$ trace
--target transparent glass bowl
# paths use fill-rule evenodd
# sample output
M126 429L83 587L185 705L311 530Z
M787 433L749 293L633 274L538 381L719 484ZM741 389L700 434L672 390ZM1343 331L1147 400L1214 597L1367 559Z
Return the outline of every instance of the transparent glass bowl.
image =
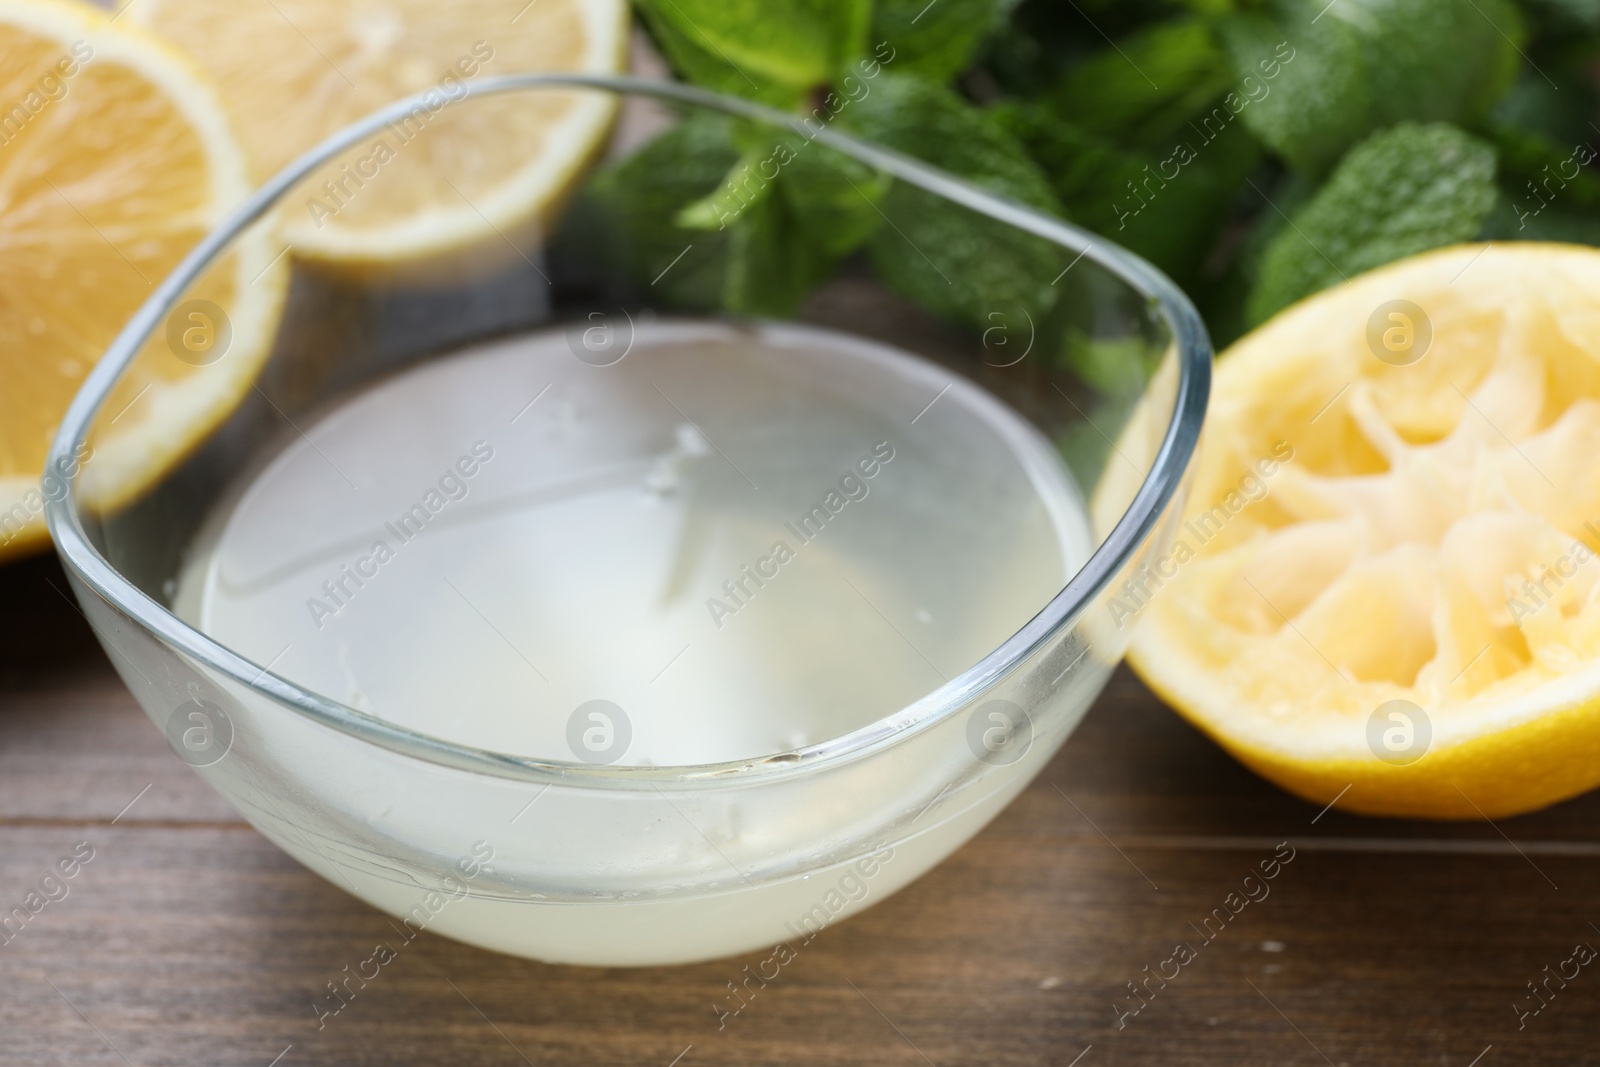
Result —
M1068 737L1125 649L1126 627L1108 602L1170 540L1207 400L1211 348L1193 307L1160 273L1108 241L829 126L679 85L630 79L531 75L481 79L452 109L576 94L621 105L605 157L552 218L484 233L480 242L401 269L329 267L298 259L275 343L254 385L185 456L126 500L95 492L97 466L113 474L138 462L116 430L128 377L180 357L173 322L222 270L236 270L242 242L285 232L280 215L317 196L327 172L425 102L404 100L326 142L269 182L196 249L140 310L94 370L62 423L50 460L71 484L47 509L50 528L82 605L125 682L177 752L260 831L306 866L399 919L406 937L426 929L492 949L557 962L641 966L717 957L782 942L792 946L924 873L981 828L1028 783ZM663 358L629 355L625 344L682 328L815 341L801 377L847 405L854 389L892 393L911 415L943 397L947 432L907 438L921 479L971 477L995 439L1016 437L1040 477L1075 480L1089 506L1084 554L999 632L937 653L940 681L874 709L869 722L795 748L691 765L656 766L485 750L370 707L363 711L268 647L230 647L185 621L184 572L250 477L293 450L328 442L326 412L334 401L475 343L553 330L568 343L541 366L599 405L653 383L663 395L702 398L708 379ZM788 144L876 183L869 204L901 238L918 211L956 213L983 234L991 265L1014 255L1056 271L1047 306L1019 303L1009 291L949 322L895 292L892 247L859 252L834 265L792 316L729 314L703 279L728 276L726 235L704 227L697 261L666 263L656 210L616 198L617 174L678 121L732 123L742 144ZM1005 542L990 537L1003 514L931 517L928 545L962 545L933 558L927 581L943 589L1002 560ZM707 439L738 470L742 437L771 413L722 413L693 404ZM554 478L565 461L513 442L499 468ZM827 633L784 653L807 669L851 656ZM448 168L452 162L413 151L388 167ZM622 445L615 461L644 471L655 453ZM854 536L868 539L883 515L861 506ZM794 501L743 505L774 523ZM670 438L682 410L640 431ZM520 622L502 604L497 627L517 633ZM369 483L358 458L341 460L355 482ZM684 283L657 285L675 263ZM534 420L560 417L551 397ZM602 631L573 638L605 648ZM745 284L766 284L758 261ZM883 357L880 341L911 355Z

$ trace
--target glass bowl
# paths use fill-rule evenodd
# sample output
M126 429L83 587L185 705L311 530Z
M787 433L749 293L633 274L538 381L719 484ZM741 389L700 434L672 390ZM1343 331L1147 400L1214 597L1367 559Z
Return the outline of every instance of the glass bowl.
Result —
M263 186L161 284L94 369L64 419L49 460L66 485L48 504L49 526L83 608L125 682L176 752L268 838L310 869L395 917L405 938L424 929L502 952L587 965L673 964L805 940L926 872L984 826L1058 751L1123 654L1130 619L1119 593L1169 546L1207 401L1211 348L1194 308L1164 276L1109 241L898 153L847 136L825 108L799 118L677 84L622 78L527 75L480 79L449 105L453 122L506 102L616 109L611 132L556 208L512 227L462 196L483 224L469 242L405 261L328 262L287 249L284 235L363 187L340 176L430 99L419 93L334 136ZM163 373L206 373L267 352L203 432L147 476L149 440L118 431L117 421ZM877 229L796 288L781 251L818 233L760 238L795 198L850 194L845 223ZM293 275L277 326L216 296L257 270ZM709 131L746 151L741 165L698 150L679 168L662 145ZM462 158L402 149L385 168L448 183ZM488 517L518 523L512 550L459 540ZM384 515L381 537L401 553L393 563L360 551ZM439 471L440 495L395 471ZM479 384L466 400L451 391L471 366ZM916 242L934 219L951 243ZM796 561L759 553L781 539ZM227 618L209 595L239 597Z

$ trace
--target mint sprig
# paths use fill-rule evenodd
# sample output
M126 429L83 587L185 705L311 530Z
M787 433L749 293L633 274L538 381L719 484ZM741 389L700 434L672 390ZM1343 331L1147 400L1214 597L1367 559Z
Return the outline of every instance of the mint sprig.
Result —
M1291 301L1353 273L1441 243L1485 236L1600 241L1600 55L1600 0L1079 0L670 0L635 0L643 23L679 77L865 136L1103 234L1160 265L1195 297L1220 343ZM601 186L629 203L623 215L646 229L628 255L642 275L694 247L653 291L664 299L755 314L787 314L850 256L866 257L884 280L939 316L980 329L1000 303L1064 322L1061 297L1048 285L1062 258L1052 249L797 137L794 157L753 185L746 176L771 158L773 134L729 123L666 136L642 165L609 171ZM1103 371L1117 356L1066 360ZM1041 350L1077 352L1066 340Z

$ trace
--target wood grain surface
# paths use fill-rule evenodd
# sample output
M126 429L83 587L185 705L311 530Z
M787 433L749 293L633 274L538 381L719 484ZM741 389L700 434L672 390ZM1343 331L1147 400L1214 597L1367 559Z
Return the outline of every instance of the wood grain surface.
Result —
M1551 980L1579 943L1600 944L1600 796L1495 825L1382 822L1320 812L1250 775L1162 706L1133 676L1122 670L1061 754L1017 801L967 847L902 893L823 933L721 1025L714 1006L764 953L676 969L613 970L547 966L476 950L425 933L321 1029L312 1006L330 981L393 935L385 917L296 865L243 822L167 749L100 654L52 558L0 569L0 909L9 911L75 850L93 856L0 951L0 1065L468 1064L472 1065L957 1064L1107 1067L1112 1064L1503 1065L1594 1063L1600 964ZM1226 903L1263 861L1293 851L1263 896L1232 915ZM1181 942L1193 959L1169 964Z

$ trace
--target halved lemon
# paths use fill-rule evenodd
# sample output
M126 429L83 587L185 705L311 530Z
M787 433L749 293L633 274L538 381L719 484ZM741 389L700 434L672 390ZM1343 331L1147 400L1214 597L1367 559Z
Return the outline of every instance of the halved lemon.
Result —
M251 188L246 162L212 90L174 50L141 32L125 30L89 7L6 0L0 8L0 383L0 559L44 544L44 498L61 492L70 470L44 471L47 446L72 396L121 327L179 261ZM92 505L113 506L137 493L196 443L248 389L267 354L288 276L266 231L247 238L186 297L190 301L140 355L107 404L88 449L68 467L84 466L85 494Z
M1513 243L1455 247L1408 259L1341 284L1281 313L1221 356L1195 478L1176 544L1109 602L1116 625L1135 625L1129 658L1152 688L1249 767L1310 801L1368 814L1481 819L1536 809L1600 785L1600 250L1572 246Z
M390 264L453 252L545 220L601 145L615 110L614 97L599 92L528 92L464 102L473 85L487 76L531 71L613 73L624 66L628 24L626 0L369 0L350 4L317 0L127 0L126 17L146 25L183 48L217 80L258 172L269 176L335 131L402 97L426 91L428 103L360 145L298 189L283 213L282 237L301 258L353 264Z

